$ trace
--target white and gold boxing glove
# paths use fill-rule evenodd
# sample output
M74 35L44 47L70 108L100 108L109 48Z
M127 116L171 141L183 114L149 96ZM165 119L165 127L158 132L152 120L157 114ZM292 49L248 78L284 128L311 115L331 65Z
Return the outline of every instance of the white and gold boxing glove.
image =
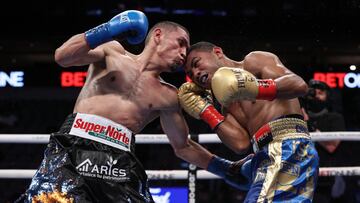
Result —
M249 100L253 101L257 99L267 100L271 100L275 99L276 95L276 85L273 79L257 79L254 75L247 71L239 68L223 67L217 70L214 74L212 78L211 84L212 90L215 96L219 103L226 107L233 102L239 100Z
M210 100L211 96L210 92L192 82L186 82L179 88L178 95L179 100L182 107L188 114L197 119L201 119L208 123L211 128L214 129L222 122L224 121L224 117L218 112L212 104Z

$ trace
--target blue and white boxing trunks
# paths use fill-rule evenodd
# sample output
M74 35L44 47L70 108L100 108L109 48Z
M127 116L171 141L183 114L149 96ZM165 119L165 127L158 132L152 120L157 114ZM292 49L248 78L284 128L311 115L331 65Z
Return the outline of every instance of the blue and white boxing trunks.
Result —
M319 160L318 155L313 143L310 139L306 123L300 115L283 116L268 123L260 128L253 137L252 142L255 154L252 160L252 184L244 202L295 202L312 202L313 195L315 190L318 175L319 165Z

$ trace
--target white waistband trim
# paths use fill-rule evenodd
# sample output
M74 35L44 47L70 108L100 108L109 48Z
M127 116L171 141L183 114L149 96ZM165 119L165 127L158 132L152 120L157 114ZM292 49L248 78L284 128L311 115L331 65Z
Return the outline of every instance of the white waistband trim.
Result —
M130 147L131 143L132 133L129 129L122 125L103 117L95 115L89 114L77 113L69 133L76 136L95 141L126 151L130 151Z

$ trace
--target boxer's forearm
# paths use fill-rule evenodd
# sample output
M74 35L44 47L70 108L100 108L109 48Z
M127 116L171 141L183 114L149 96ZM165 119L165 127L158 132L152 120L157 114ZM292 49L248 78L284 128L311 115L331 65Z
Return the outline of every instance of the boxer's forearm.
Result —
M175 149L175 152L178 157L184 160L201 168L206 169L210 161L213 157L214 155L200 145L189 139L185 146Z
M242 154L247 152L250 146L250 142L248 133L243 129L234 126L229 122L226 119L224 122L219 125L216 131L217 134L221 141L229 148L233 151L238 154Z
M95 62L99 60L106 55L101 51L100 50L90 51L90 48L86 42L84 33L80 34L75 35L68 40L60 47L55 51L55 61L60 65L64 67L74 66L85 65Z
M183 116L182 115L181 110L178 105L176 110L161 111L160 116L160 121L163 129L165 133L168 137L171 145L173 148L176 155L180 158L201 168L206 168L210 160L213 156L211 153L201 146L188 138L189 131L187 125ZM177 104L177 98L175 97L176 106Z
M307 85L304 80L300 77L294 74L288 74L275 79L275 81L277 89L276 98L279 99L291 99L305 95L307 92Z

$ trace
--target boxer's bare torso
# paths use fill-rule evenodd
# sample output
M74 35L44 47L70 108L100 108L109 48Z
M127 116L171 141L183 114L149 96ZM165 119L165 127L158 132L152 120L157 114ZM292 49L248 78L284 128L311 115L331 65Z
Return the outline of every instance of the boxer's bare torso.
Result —
M235 61L228 58L221 59L222 61L214 63L214 53L198 51L195 50L190 53L187 58L187 72L194 80L198 85L211 89L211 78L214 72L219 68L218 65L244 69L255 75L259 79L273 79L276 81L283 80L277 83L278 94L276 99L272 101L258 100L254 101L240 100L232 103L225 111L229 115L228 118L233 121L232 124L246 130L245 133L251 136L263 125L280 116L291 114L301 114L300 105L298 99L293 94L297 94L298 84L304 81L287 69L275 55L267 52L253 52L249 54L241 61ZM202 82L200 76L204 75L209 74L207 81Z
M63 67L80 66L89 65L86 81L77 99L73 112L92 114L106 118L125 126L134 133L138 133L151 121L159 117L161 126L177 156L200 167L205 168L213 155L199 145L188 139L188 128L182 114L177 95L177 89L161 80L160 76L161 72L169 72L184 64L186 54L186 50L189 46L189 33L178 24L167 21L154 26L149 33L143 51L138 55L127 52L119 42L115 41L108 42L91 49L86 42L84 33L74 35L55 51L55 61Z
M281 116L292 114L302 114L299 101L296 97L295 99L276 99L272 101L260 100L252 101L240 100L231 104L227 109L227 112L231 114L241 126L248 130L250 136L254 134L260 127L272 120ZM240 68L248 71L254 74L257 78L261 79L274 78L274 74L282 74L280 73L275 73L278 71L273 69L270 71L256 71L264 67L258 67L252 62L246 62L247 58L237 64L236 68ZM282 71L286 72L287 70L284 66ZM255 58L250 60L256 60Z
M224 110L225 122L218 127L216 131L222 141L228 146L235 151L241 153L250 146L250 139L259 128L272 120L284 115L295 114L302 114L299 102L296 97L303 95L307 89L306 84L300 77L293 73L283 65L277 56L271 53L267 52L256 51L249 54L241 61L237 61L230 59L225 56L220 48L216 47L209 51L193 50L187 55L186 72L198 85L211 90L211 79L215 72L221 67L227 67L240 68L246 70L254 75L257 79L273 79L276 84L277 93L276 97L273 101L263 100L257 100L253 101L245 100L238 100L233 102Z
M81 91L74 108L74 112L93 114L105 117L125 126L135 133L139 132L147 124L159 116L159 111L173 108L177 108L173 101L176 96L176 88L159 81L160 79L154 72L142 69L143 64L139 64L137 56L123 51L121 48L113 48L105 58L105 61L97 62L89 66L86 83Z
M263 125L272 120L276 118L284 115L295 114L300 114L300 107L299 103L296 98L291 100L276 100L271 102L267 101L258 101L260 100L254 102L248 101L237 102L230 105L230 106L227 110L228 113L232 114L238 123L248 130L249 134L252 135Z

